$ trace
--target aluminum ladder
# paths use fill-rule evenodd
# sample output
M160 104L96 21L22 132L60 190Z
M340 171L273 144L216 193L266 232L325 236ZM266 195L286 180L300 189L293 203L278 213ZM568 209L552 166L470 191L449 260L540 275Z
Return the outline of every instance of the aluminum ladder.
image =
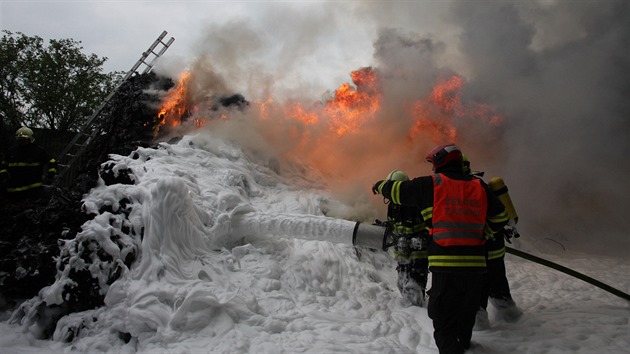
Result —
M58 165L61 171L54 183L55 187L68 186L72 181L76 172L76 163L85 151L90 142L101 132L101 128L97 123L99 115L125 81L132 76L138 73L138 69L143 65L145 66L142 74L149 73L153 68L158 58L162 56L175 40L172 36L168 41L164 41L168 31L163 31L159 37L154 42L135 64L117 84L104 100L91 115L86 122L74 137L65 147L58 158Z

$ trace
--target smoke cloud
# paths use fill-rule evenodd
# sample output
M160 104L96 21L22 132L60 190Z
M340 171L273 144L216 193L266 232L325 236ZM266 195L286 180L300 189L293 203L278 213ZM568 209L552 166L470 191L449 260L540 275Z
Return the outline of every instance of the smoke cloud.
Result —
M456 3L449 19L462 27L458 46L470 69L470 79L467 91L469 96L484 100L495 106L507 117L501 142L502 159L486 166L504 176L526 228L532 236L555 238L568 247L605 251L630 249L627 234L630 224L623 207L630 198L630 189L624 181L630 167L627 161L630 108L629 94L630 52L623 50L630 42L630 3L622 1L591 2L545 1L546 2Z
M486 177L501 176L506 182L519 215L519 227L524 238L545 250L548 239L574 250L609 253L630 248L630 218L624 216L630 193L627 183L630 122L630 53L626 49L630 43L630 5L627 1L583 2L543 0L528 2L496 1L489 2L401 3L331 3L311 5L305 15L303 7L266 5L261 16L207 27L196 48L197 54L188 68L193 79L190 96L196 105L216 95L242 93L252 104L245 112L231 113L231 120L209 123L207 129L220 130L265 160L288 164L289 159L317 167L330 191L356 208L355 218L383 217L384 208L370 192L371 185L394 169L403 169L412 177L431 173L423 157L436 144L454 142L460 145L476 169L486 171ZM361 127L350 134L332 135L327 100L333 98L335 88L347 81L358 92L378 96L379 110L361 112ZM452 110L432 106L431 98L440 82L451 80L455 74L461 79L461 91L449 91L448 96L456 107ZM378 79L377 90L352 81L349 73L370 67ZM296 105L317 119L307 123L293 118ZM368 48L371 52L372 62L358 60ZM424 117L421 131L411 135L420 117ZM318 48L325 45L328 49L323 61ZM444 122L458 133L452 136L444 127ZM422 115L415 108L423 102Z

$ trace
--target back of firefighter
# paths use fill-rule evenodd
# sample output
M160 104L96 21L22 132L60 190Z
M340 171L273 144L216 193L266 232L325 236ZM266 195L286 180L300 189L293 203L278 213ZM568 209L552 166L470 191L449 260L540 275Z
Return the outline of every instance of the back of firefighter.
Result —
M430 235L428 246L429 269L432 274L432 283L428 293L428 315L433 321L435 341L441 354L462 353L469 348L476 314L483 289L483 278L486 271L486 252L485 247L486 235L491 235L502 228L509 221L505 208L485 183L463 172L461 150L454 144L440 145L430 152L426 159L433 167L434 175L419 177L409 181L378 181L373 188L373 192L381 194L395 203L420 208L424 219L429 227Z
M57 165L55 159L50 157L46 151L34 143L33 131L25 126L16 131L16 144L8 151L0 165L0 179L3 183L9 202L14 203L36 200L41 197L43 189L44 179L44 175L51 180L56 174L56 169Z
M428 234L426 224L423 219L419 208L392 203L386 199L388 203L387 218L393 233L395 241L393 248L393 254L398 264L397 269L398 275L397 286L403 297L409 304L417 306L424 306L426 289L428 278L428 255L427 250ZM386 180L399 181L409 181L407 174L400 170L394 170L387 175Z

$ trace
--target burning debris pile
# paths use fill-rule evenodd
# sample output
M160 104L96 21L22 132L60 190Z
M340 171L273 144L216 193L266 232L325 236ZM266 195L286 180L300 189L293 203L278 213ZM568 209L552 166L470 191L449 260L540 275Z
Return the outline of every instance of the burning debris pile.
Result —
M86 201L85 195L96 187L118 184L133 185L136 180L130 169L121 169L110 159L110 155L141 157L135 151L140 147L149 147L170 133L164 126L165 120L159 109L164 107L162 95L174 86L172 80L151 73L132 77L120 87L101 115L99 122L101 133L87 147L76 170L78 174L70 188L48 188L47 203L31 204L27 210L10 209L5 211L9 217L3 220L3 258L0 262L2 269L2 293L5 308L10 308L27 298L12 314L11 322L25 324L38 338L49 338L54 335L58 320L67 315L103 306L108 287L130 268L139 255L143 229L134 228L130 219L139 217L134 206L141 205L142 196L120 195L118 200L103 199ZM221 107L245 109L248 103L241 94L218 97L214 111ZM65 332L56 336L57 340L72 341L82 326L64 326ZM103 238L99 232L104 228L109 230L110 238ZM171 126L180 125L188 116L182 115Z
M23 203L18 206L8 205L2 205L0 226L2 230L0 248L0 307L4 310L11 308L21 301L37 294L43 284L50 284L55 279L55 271L53 258L59 253L57 241L65 233L76 233L87 218L78 208L81 196L80 192L74 191L66 194L54 190L48 202Z
M171 81L152 74L143 74L131 78L121 86L102 114L100 122L102 134L97 136L84 153L85 158L77 167L78 174L69 188L47 187L45 196L39 200L19 205L2 205L2 235L0 267L3 309L8 309L38 294L42 286L52 284L63 274L69 281L63 284L64 299L60 302L49 306L42 302L30 310L36 312L41 319L48 322L41 327L45 329L41 336L48 337L52 334L56 320L65 314L102 305L103 297L98 281L90 272L90 266L97 260L103 263L112 260L101 243L109 240L94 241L81 229L86 221L108 212L112 213L111 222L121 218L125 211L125 200L116 201L116 206L106 203L96 212L82 209L82 198L91 188L95 187L100 176L106 184L134 182L124 171L111 171L106 163L101 165L111 153L128 154L139 146L147 146L152 143L156 110L160 98L155 94L149 94L147 89L158 87L164 91L173 85ZM119 242L119 235L112 233L112 240L122 249L128 249L130 241ZM130 265L137 251L129 249L123 261ZM115 270L109 276L110 283L116 277ZM28 314L23 312L18 317ZM124 233L124 225L120 225Z
M202 92L192 92L194 76L186 72L177 82L151 74L134 76L122 85L101 115L99 122L101 131L84 153L71 189L49 189L49 202L17 212L7 211L10 217L3 221L4 235L2 246L7 256L0 262L2 274L2 295L10 308L27 298L13 313L11 321L28 327L39 337L70 341L86 326L84 317L67 315L103 306L109 287L123 274L127 273L139 256L144 227L137 227L144 195L140 193L129 195L122 193L115 198L84 199L87 192L115 185L136 185L136 178L130 169L122 168L115 157L128 156L133 159L143 159L141 149L178 133L177 127L194 128L209 125L220 128L227 122L233 122L234 138L247 145L252 130L261 135L251 140L274 146L275 156L290 161L301 161L321 172L343 170L345 166L369 166L375 162L365 163L376 156L369 149L381 149L377 143L366 149L365 141L375 141L411 161L418 161L412 156L418 149L418 142L429 144L434 140L457 140L461 125L471 120L486 126L501 125L501 117L488 107L470 104L461 99L462 78L455 76L437 82L432 90L414 95L403 107L400 116L393 120L385 106L388 102L379 71L370 66L351 72L353 84L344 83L322 103L307 105L298 102L278 103L271 99L250 103L240 94L220 95L212 88ZM104 237L92 227L108 231L110 237ZM375 179L364 171L355 171L357 175ZM387 156L389 165L398 163ZM338 154L339 149L348 151L344 154ZM57 325L62 317L65 325Z

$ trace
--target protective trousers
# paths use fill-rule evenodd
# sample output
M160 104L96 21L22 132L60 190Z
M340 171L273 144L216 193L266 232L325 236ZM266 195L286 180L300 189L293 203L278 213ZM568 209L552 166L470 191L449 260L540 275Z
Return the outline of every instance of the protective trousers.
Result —
M503 235L499 235L495 239L489 239L486 243L486 247L488 255L487 260L487 272L485 276L484 294L481 299L480 307L486 310L489 297L503 300L512 299L509 285L506 274L505 261L505 243Z
M470 342L476 314L482 294L484 273L433 272L432 277L432 283L429 291L428 314L433 321L434 331L434 338L440 354L461 354L470 347Z
M413 305L418 306L425 306L425 295L428 278L428 258L419 258L411 261L405 264L399 264L397 268L398 276L397 286L403 297Z
M485 276L485 280L483 290L483 294L481 298L480 307L486 309L487 307L489 297L503 300L512 299L509 284L506 275L506 271L503 257L498 259L492 260L487 262L487 266L488 272Z

